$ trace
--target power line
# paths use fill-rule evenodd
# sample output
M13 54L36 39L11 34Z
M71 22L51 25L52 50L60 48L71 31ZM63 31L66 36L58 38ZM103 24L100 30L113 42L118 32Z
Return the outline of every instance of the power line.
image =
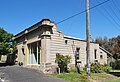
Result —
M112 2L119 13L120 13L120 9L119 8L114 1L115 0L112 0Z
M67 18L62 20L56 24L59 24L70 19L83 13L87 11L85 10L83 11L78 13ZM90 10L95 8L101 5L106 3L107 2L111 0L107 0L105 1L104 1L88 9Z
M118 20L120 23L120 19L117 15L115 11L116 7L114 10L113 7L111 7L108 3L108 5L110 9L113 13L114 15ZM118 24L120 25L119 22ZM112 3L111 2L111 4L112 4Z
M81 0L81 4L80 5L82 9L82 6L83 8L82 3L84 3L84 0Z
M120 30L118 27L116 27L116 25L119 26L119 24L116 21L113 16L109 13L108 10L103 6L103 8L105 11L109 15L109 17L106 16L105 15L104 13L101 14L112 24L115 26L116 29L118 30ZM113 22L110 20L110 18L113 20ZM98 0L95 1L100 2ZM101 12L103 12L100 10ZM113 23L113 22L115 22ZM115 24L114 24L115 23Z
M111 12L107 12L109 11L103 6L103 7L105 11L114 22L115 24L119 27L114 27L119 30L120 30L120 28L117 28L120 27L119 23L118 23L110 13ZM97 0L97 1L98 1L99 0Z

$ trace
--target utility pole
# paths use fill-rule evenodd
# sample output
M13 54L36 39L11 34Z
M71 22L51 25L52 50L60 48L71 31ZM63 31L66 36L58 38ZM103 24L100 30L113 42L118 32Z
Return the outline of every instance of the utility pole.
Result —
M87 48L86 49L87 53L86 58L87 70L86 68L87 72L87 75L90 79L90 22L89 9L89 0L86 0L86 39L87 43L86 41Z

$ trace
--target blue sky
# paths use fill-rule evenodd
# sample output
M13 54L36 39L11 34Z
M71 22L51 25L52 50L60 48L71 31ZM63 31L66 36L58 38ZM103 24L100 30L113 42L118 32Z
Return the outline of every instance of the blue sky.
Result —
M4 28L7 31L15 35L25 29L38 22L42 19L44 18L48 18L57 23L66 18L83 11L85 10L85 0L0 0L0 27ZM120 34L120 7L119 9L120 0L111 0L106 3L91 10L90 11L90 33L91 35L94 39L101 36L101 37L105 37L105 36L109 38L114 37ZM61 23L57 25L58 29L64 33L65 35L79 38L84 39L86 38L86 26L85 13L84 13ZM90 0L90 7L92 7L106 0Z

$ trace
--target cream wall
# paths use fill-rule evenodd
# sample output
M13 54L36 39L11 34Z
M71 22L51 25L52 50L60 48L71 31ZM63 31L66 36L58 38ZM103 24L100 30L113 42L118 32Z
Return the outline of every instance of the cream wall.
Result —
M22 51L22 47L24 46L22 42L18 44L17 43L17 47L18 53L17 54L19 63L20 62L24 62L24 55Z
M76 48L80 48L79 53L79 61L81 61L81 65L84 66L86 63L86 42L84 40L80 40L80 39L68 36L64 36L64 34L62 32L58 31L58 30L55 23L48 21L47 23L43 21L42 25L39 24L32 27L33 30L34 28L34 31L30 30L32 29L27 29L29 30L24 32L26 33L20 37L16 39L17 43L18 55L18 61L22 61L26 66L28 63L28 54L29 56L28 44L30 44L34 42L40 41L41 42L40 49L41 53L40 51L40 62L41 64L45 64L50 63L52 65L56 65L55 61L56 55L56 53L61 53L59 54L67 55L71 56L72 60L71 58L71 64L75 64L75 50ZM95 61L94 52L95 48L97 51L96 53L98 62L100 62L102 64L107 63L107 53L103 51L99 48L99 44L94 43L90 43L90 59L91 63L94 63ZM25 51L25 57L22 52L22 47L24 47ZM103 59L100 59L100 55L102 54L103 55ZM65 40L67 40L67 44L66 45Z
M99 54L103 56L103 58L100 58L100 63L103 64L107 64L107 53L106 53L102 50L100 48L100 50Z

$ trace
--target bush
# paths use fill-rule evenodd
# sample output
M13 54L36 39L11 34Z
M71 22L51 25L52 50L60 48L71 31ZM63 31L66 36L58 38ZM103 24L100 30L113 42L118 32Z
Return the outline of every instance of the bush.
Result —
M112 67L108 66L104 66L104 72L109 73L110 71L111 69L112 71Z
M63 72L68 72L67 66L70 62L71 57L67 55L65 56L64 56L59 53L57 53L56 56L56 60L55 61L58 65L60 69L61 74Z
M120 60L116 60L115 62L111 62L111 64L112 68L116 70L120 70Z
M104 72L103 69L103 65L102 65L99 63L92 63L91 66L91 72L94 73L100 73Z
M72 73L78 73L77 68L75 67L70 67L69 72Z
M108 66L107 64L103 65L99 63L92 63L91 66L91 72L94 73L100 73L105 72L109 73L110 71L111 69L112 71L112 67Z

